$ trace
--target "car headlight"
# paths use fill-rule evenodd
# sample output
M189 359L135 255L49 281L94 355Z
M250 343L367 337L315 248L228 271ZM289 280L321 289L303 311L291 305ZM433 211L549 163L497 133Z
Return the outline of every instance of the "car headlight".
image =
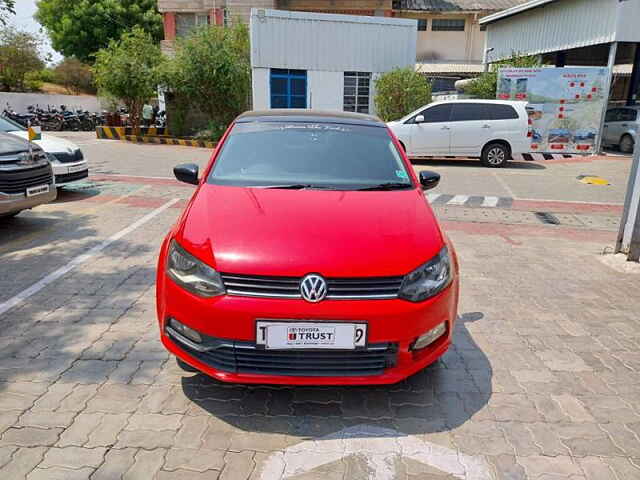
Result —
M184 289L201 297L214 297L225 293L225 288L219 273L214 269L199 260L187 252L178 245L176 241L172 241L170 246L166 268L167 268L167 273L171 279Z
M56 156L50 153L46 153L47 159L52 163L59 163L59 161Z
M400 289L399 297L414 302L419 302L431 297L439 293L451 283L453 276L450 256L447 247L445 245L437 255L428 262L418 268L405 276Z

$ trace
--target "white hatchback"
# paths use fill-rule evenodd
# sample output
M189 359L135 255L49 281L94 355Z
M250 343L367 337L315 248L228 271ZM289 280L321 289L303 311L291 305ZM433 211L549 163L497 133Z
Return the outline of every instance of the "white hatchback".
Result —
M399 120L387 124L399 140L409 157L459 156L480 158L483 164L488 167L503 167L514 154L530 153L531 133L528 114L526 110L526 102L491 100L458 100L454 101L435 102L422 107Z

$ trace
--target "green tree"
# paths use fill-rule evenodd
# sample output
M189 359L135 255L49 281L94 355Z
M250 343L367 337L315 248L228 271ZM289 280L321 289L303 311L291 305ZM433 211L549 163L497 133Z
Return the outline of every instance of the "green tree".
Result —
M249 37L246 25L238 23L229 28L205 27L194 30L192 34L177 42L174 57L167 62L163 75L163 83L172 93L175 100L190 104L191 108L196 108L207 116L209 127L214 137L220 134L224 129L236 116L249 108L251 87L251 78Z
M56 82L64 86L69 94L77 94L81 92L89 92L93 91L93 74L89 66L74 58L66 58L55 67L54 71Z
M499 68L523 68L538 67L542 65L538 56L526 56L514 54L512 58L494 63L490 66L490 71L482 74L467 85L464 89L464 93L474 98L485 99L495 99L497 88L497 74Z
M15 0L0 0L0 22L2 25L6 25L7 17L10 14L15 14Z
M159 47L149 34L137 27L130 32L123 34L120 40L114 40L110 42L108 47L97 52L94 70L96 85L99 91L123 101L129 112L131 124L138 127L142 107L149 98L155 95L158 81L158 72L162 59Z
M38 71L44 68L44 59L41 58L39 53L42 41L37 35L15 29L7 26L0 29L0 82L3 91L21 91L25 89L25 77L29 72Z
M155 42L162 40L162 18L156 9L157 0L38 0L36 18L45 28L51 40L53 48L67 57L75 57L83 62L91 62L99 49L107 47L110 41L119 39L123 33L135 27L139 27L149 33Z
M382 74L375 82L376 93L375 98L376 111L381 118L386 121L395 120L426 104L431 102L432 97L431 92L431 86L426 80L424 76L410 68L397 68L389 72Z

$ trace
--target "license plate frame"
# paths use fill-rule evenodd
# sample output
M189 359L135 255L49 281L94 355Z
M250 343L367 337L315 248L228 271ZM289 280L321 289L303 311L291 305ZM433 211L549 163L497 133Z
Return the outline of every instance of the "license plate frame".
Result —
M84 171L88 169L87 165L83 164L79 165L76 165L68 167L68 172L69 174Z
M26 195L27 197L31 197L44 194L49 193L51 187L47 184L43 184L45 185L40 185L27 188L26 191Z
M366 348L368 341L368 326L366 322L338 321L274 320L267 320L257 319L256 324L256 347L271 350L335 350L352 351ZM333 339L327 337L329 333L333 333ZM296 334L296 338L291 338L289 334ZM324 339L320 334L325 333Z

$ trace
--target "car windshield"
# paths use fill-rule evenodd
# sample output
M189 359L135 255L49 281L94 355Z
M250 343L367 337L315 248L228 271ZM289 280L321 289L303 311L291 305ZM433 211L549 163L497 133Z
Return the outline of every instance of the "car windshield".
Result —
M18 131L22 131L27 130L23 126L11 120L4 117L0 117L0 132L5 132L3 133Z
M254 187L289 188L321 188L347 190L372 189L400 189L413 187L403 161L386 129L372 126L330 123L283 122L259 122L239 123L234 126L217 158L208 182L212 184Z

